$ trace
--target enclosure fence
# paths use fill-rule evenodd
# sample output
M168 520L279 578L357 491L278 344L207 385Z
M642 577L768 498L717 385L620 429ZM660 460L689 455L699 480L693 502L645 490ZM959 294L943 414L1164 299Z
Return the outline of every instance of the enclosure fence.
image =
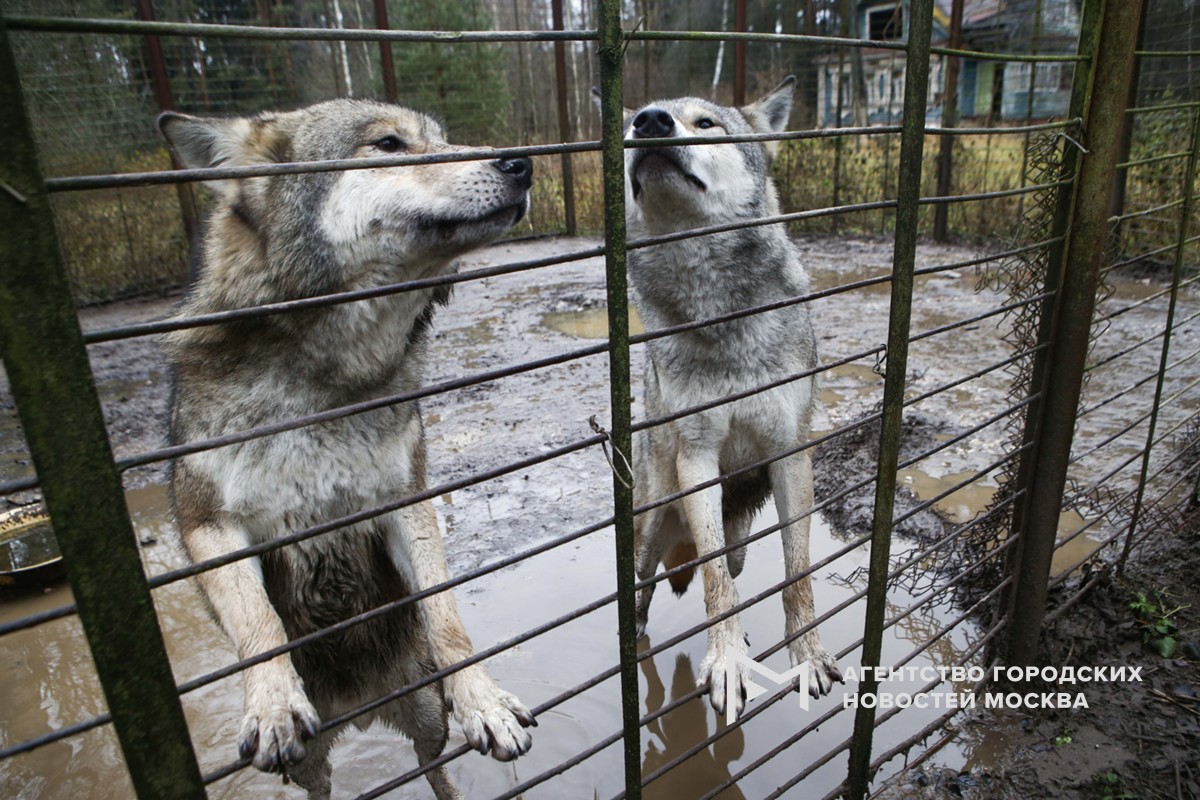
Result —
M600 540L612 547L603 594L571 610L540 599L551 615L517 634L493 639L476 631L477 655L321 723L333 730L473 663L514 656L599 611L617 624L602 646L609 666L537 703L533 757L561 718L591 719L586 703L615 703L620 714L586 730L571 752L510 775L496 797L668 796L665 784L731 742L753 742L717 777L701 772L699 797L866 797L875 778L925 760L947 744L957 707L933 714L825 698L808 718L780 713L794 693L787 685L749 703L744 715L649 761L648 742L669 740L665 729L704 700L690 685L650 703L657 655L675 653L726 617L767 607L804 574L770 582L724 615L687 624L640 650L635 633L635 592L743 546L773 544L790 519L767 525L743 540L641 581L634 572L634 520L640 514L793 455L867 442L871 468L819 495L813 517L862 494L871 497L869 521L847 529L804 575L851 571L844 597L804 628L751 653L758 662L780 663L789 641L821 625L850 630L835 656L843 666L904 668L916 664L980 668L982 679L954 683L954 692L982 692L1000 665L1034 665L1047 613L1061 613L1181 513L1196 493L1197 342L1195 173L1200 133L1200 101L1138 90L1200 52L1138 49L1142 1L1083 0L1076 47L1069 53L990 53L934 44L935 0L911 0L903 42L787 33L669 31L639 28L614 0L601 0L592 28L574 30L438 31L203 23L166 20L6 14L0 22L0 143L8 155L0 179L0 345L36 475L4 480L0 493L41 492L69 572L74 600L0 622L0 648L24 635L81 623L107 708L20 739L0 730L0 775L35 776L39 755L105 729L115 732L127 777L138 797L216 797L253 772L225 735L215 744L195 736L196 693L247 669L437 593L471 589L511 568L538 569L538 557ZM476 43L515 47L582 43L595 50L601 110L600 140L474 148L446 154L203 169L131 169L102 174L44 175L12 42L17 35L52 46L58 36L140 37L187 50L189 42L323 42L379 46L386 96L395 92L391 51ZM188 188L199 181L529 156L571 175L573 159L597 156L603 193L603 243L575 242L562 254L476 267L451 275L205 315L81 330L51 203L104 189L174 186L189 226L197 213ZM605 341L430 383L417 390L228 435L114 458L88 352L190 327L213 326L437 287L476 285L523 276L551 284L559 270L601 257L607 314ZM515 460L490 464L406 497L212 559L147 574L124 496L123 476L182 457L398 404L452 397L464 389L606 361L608 419L568 442L534 446L513 436ZM611 513L453 576L451 580L262 653L178 680L154 597L202 573L420 503L582 459L611 478ZM883 52L904 57L900 122L682 140L623 140L624 81L635 46L713 42ZM787 205L779 216L634 240L626 236L624 173L627 147L778 141L795 146L830 140L847 149L874 140L899 143L892 194L810 209ZM892 257L886 270L720 317L639 333L631 329L626 264L630 251L752 226L805 224L889 215ZM635 418L634 353L653 340L787 307L809 306L818 322L831 301L886 291L886 341L853 352L826 342L818 368L662 419ZM683 417L808 377L828 379L851 368L877 375L867 413L834 421L797 449L635 509L628 458L636 435ZM1040 69L1070 67L1070 106L1058 121L960 127L951 113L928 125L929 95L942 85L930 69L960 60L1025 65L1033 87ZM926 143L957 145L976 137L1020 140L1024 171L1017 187L966 193L932 185ZM1007 243L943 262L922 248L923 219L1017 197L1021 216ZM1002 329L1006 353L927 384L913 371L986 325ZM988 380L1009 392L933 443L909 446L906 431ZM936 284L977 275L985 308L923 327L914 320ZM993 489L986 509L961 520L941 514L939 533L900 548L895 533L967 488ZM899 508L904 474L959 452L970 464L935 492ZM466 764L469 745L455 744L423 767L386 764L360 800L382 796L445 764ZM1115 285L1165 264L1170 276L1132 299ZM590 761L608 774L583 791L569 777ZM919 634L898 658L884 638L909 625ZM854 689L860 698L880 691L878 678L865 673ZM567 220L577 199L568 177L562 203ZM859 573L851 565L866 546L870 557ZM951 684L942 675L913 692ZM1114 186L1124 195L1114 214Z

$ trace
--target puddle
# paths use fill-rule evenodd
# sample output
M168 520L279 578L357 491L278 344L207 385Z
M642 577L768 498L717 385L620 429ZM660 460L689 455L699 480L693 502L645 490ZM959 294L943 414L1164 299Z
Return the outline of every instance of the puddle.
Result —
M457 594L463 619L478 648L486 647L612 592L612 531L606 530L483 579ZM102 712L105 707L82 631L76 619L65 619L0 639L0 665L5 676L6 724L0 731L0 745L9 745ZM615 607L610 605L562 626L493 660L489 668L500 684L534 707L617 663ZM508 766L470 754L450 767L467 796L487 796L504 791L566 759L620 727L619 685L614 677L542 716L531 754ZM112 730L104 728L0 762L0 796L25 798L88 797L105 800L131 796ZM846 685L805 712L790 698L776 704L737 734L704 751L648 788L647 798L695 797L774 747L780 739L840 702ZM186 680L233 661L233 652L190 584L173 584L154 593L176 678ZM400 737L376 726L363 733L350 733L334 752L334 796L353 796L416 766L414 753ZM232 738L240 720L241 682L229 678L189 694L183 701L203 770L216 769L234 757ZM643 734L644 769L648 772L679 755L722 724L707 703L690 702L662 717ZM643 663L639 674L646 713L691 690L706 642L699 634ZM156 486L130 492L128 497L145 564L153 575L183 562L175 548L164 488ZM760 797L850 732L852 713L846 711L750 776L725 797ZM524 795L530 798L580 798L619 792L621 756L614 746ZM656 594L648 632L651 645L698 623L705 617L699 585L680 599L665 591ZM860 547L821 573L815 587L818 611L832 607L863 587L868 550ZM751 546L737 590L745 599L783 578L782 553L776 536ZM886 634L884 658L893 662L925 640L951 608L937 604L906 619ZM782 604L773 597L741 615L753 651L776 641L783 632ZM300 797L300 792L249 770L214 786L212 797ZM71 601L70 589L66 586L0 603L0 620L9 620ZM834 651L858 637L864 607L859 601L821 629L827 647ZM913 664L948 665L976 634L969 626L954 631ZM817 560L843 545L819 518L812 529L812 558ZM844 777L843 757L817 771L804 785L827 792ZM922 589L899 587L889 598L889 617L907 607ZM926 724L937 712L912 710L907 726ZM786 655L777 654L765 663L780 672L788 667ZM775 523L769 508L756 520L756 529ZM427 795L421 782L401 797ZM858 662L855 651L841 661L844 667ZM833 569L852 580L830 581ZM450 510L447 497L437 504L441 514ZM455 728L450 746L463 741Z
M584 339L608 339L608 316L606 306L576 311L556 312L545 314L542 319L542 324L547 328L572 337ZM631 335L642 334L645 328L635 308L630 307L629 331Z

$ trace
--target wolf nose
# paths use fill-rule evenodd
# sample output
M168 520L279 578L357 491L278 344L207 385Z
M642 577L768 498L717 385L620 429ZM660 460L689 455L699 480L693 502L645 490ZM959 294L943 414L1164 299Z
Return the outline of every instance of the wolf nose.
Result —
M674 119L668 112L662 109L650 107L641 111L634 117L633 126L635 136L643 138L662 138L670 136L674 128Z
M530 188L532 181L532 174L533 168L531 159L526 157L507 159L499 159L492 163L501 172L514 178L522 188Z

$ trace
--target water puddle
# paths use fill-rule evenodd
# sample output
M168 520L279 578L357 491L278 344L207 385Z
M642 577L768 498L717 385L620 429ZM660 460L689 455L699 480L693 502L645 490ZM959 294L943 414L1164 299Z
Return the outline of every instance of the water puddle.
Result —
M606 339L608 335L608 316L606 307L601 307L575 311L555 312L545 314L542 319L543 326L572 337L584 339ZM629 310L629 333L635 335L645 332L644 326L636 310L632 306Z
M477 647L484 648L613 592L613 539L606 530L487 577L457 592L461 613ZM0 731L0 747L103 713L105 706L79 622L69 617L0 639L0 665L5 676L6 724ZM534 707L617 663L615 606L609 605L523 644L490 662L490 669L500 684ZM452 763L452 772L468 797L500 793L572 756L622 725L618 682L614 677L542 716L531 753L509 766L472 755ZM132 794L114 735L107 727L0 762L0 796L29 798L80 797L115 800ZM735 734L704 750L647 788L647 797L670 798L697 796L776 746L784 733L792 733L840 702L847 685L803 711L792 697L778 703ZM232 648L209 616L191 583L158 589L155 600L177 680L187 680L233 661ZM333 753L335 796L353 796L416 766L410 745L376 725L365 732L349 734ZM184 705L203 770L212 770L230 761L241 712L240 680L222 680L185 696ZM643 735L644 769L649 772L679 755L724 724L704 702L689 702L658 719ZM704 635L697 635L643 663L639 676L645 712L655 711L693 688L705 647ZM155 574L182 564L168 515L165 489L157 486L128 493L128 499L147 570ZM849 734L852 714L846 711L754 773L723 797L757 797L794 775L797 768ZM620 752L615 746L524 795L531 798L579 798L620 791ZM659 591L650 616L649 644L660 642L704 620L702 593L697 586L681 598ZM815 587L818 613L844 600L864 586L868 550L862 546L819 574ZM910 616L886 633L884 659L893 662L926 640L952 609L937 603ZM737 589L744 599L764 590L784 577L777 536L752 545ZM299 792L251 769L213 786L213 797L300 797ZM776 596L745 611L741 617L755 653L783 634L782 605ZM10 620L71 601L68 586L0 601L0 620ZM821 629L827 648L837 651L860 635L863 606L860 600ZM949 665L977 634L969 625L953 631L912 664ZM819 518L812 530L812 558L819 559L844 545ZM844 757L817 771L805 785L824 793L844 777ZM925 589L919 576L889 595L889 616L896 616ZM904 730L927 723L937 712L912 710ZM788 667L786 655L777 654L765 663L781 673ZM425 797L427 788L418 784L397 796ZM769 508L756 521L756 529L775 523ZM844 667L858 662L856 651L841 660ZM441 499L439 513L450 511L449 498ZM455 729L450 746L463 741ZM898 556L909 546L897 541ZM885 724L885 736L899 736Z

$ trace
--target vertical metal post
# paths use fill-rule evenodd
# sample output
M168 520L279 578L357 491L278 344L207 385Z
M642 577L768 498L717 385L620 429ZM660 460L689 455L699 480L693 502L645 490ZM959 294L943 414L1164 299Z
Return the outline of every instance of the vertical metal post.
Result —
M1104 3L1096 52L1105 56L1095 59L1085 130L1087 154L1083 156L1071 212L1062 284L1051 339L1054 345L1047 367L1054 379L1045 381L1036 445L1038 456L1027 485L1028 496L1019 559L1013 588L1007 659L1013 665L1031 665L1036 657L1073 436L1108 225L1108 202L1115 173L1142 0Z
M572 138L568 104L568 94L565 52L565 41L556 41L554 45L559 134L562 142L571 142ZM576 219L574 195L573 167L571 154L564 152L561 156L561 166L563 178L563 201L566 236L576 236ZM552 0L553 29L558 31L564 30L563 0Z
M1124 212L1126 198L1129 167L1119 167L1113 189L1112 198L1109 208L1109 216L1120 217ZM1121 147L1118 157L1118 163L1124 163L1130 160L1132 148L1135 120L1127 115L1123 123ZM1142 58L1136 54L1130 83L1129 96L1127 103L1128 107L1136 107ZM1143 6L1143 13L1139 22L1138 49L1143 49L1147 11ZM1120 226L1116 235L1121 236ZM1123 223L1118 222L1118 227Z
M1130 552L1141 517L1148 473L1169 360L1169 354L1177 306L1178 292L1182 274L1184 258L1194 206L1198 152L1200 148L1200 112L1194 112L1192 120L1192 138L1185 177L1182 183L1183 201L1181 209L1170 297L1154 397L1133 511L1122 552L1117 564L1118 574L1122 574Z
M115 467L58 244L6 26L0 17L0 145L6 157L0 175L8 190L0 195L0 350L62 553L66 561L78 609L135 790L141 798L205 798L205 793L124 501L122 483Z
M958 81L961 59L956 56L946 56L945 79L943 94L942 128L952 128L958 124ZM936 194L942 197L949 196L952 186L953 154L953 135L943 135L939 144L939 149ZM964 0L953 0L949 36L949 48L961 50ZM949 204L940 203L935 206L933 236L936 241L946 242L948 234L948 218Z
M880 666L892 529L911 319L913 281L918 230L918 218L933 13L933 0L913 0L906 56L906 75L900 158L898 172L898 194L884 394L874 508L862 655L863 667ZM870 764L875 707L862 704L857 708L849 757L848 797L855 800L866 796L870 777ZM879 680L863 676L858 688L859 696L876 693Z
M1015 497L1012 513L1013 528L1009 535L1024 537L1030 488L1039 454L1041 415L1046 385L1051 375L1050 368L1051 348L1042 346L1034 356L1028 388L1029 396L1037 395L1027 407L1022 438L1022 452L1015 475L1015 486L1023 492ZM1058 190L1050 234L1054 240L1047 250L1047 273L1044 280L1045 299L1041 303L1036 341L1039 346L1052 343L1057 320L1075 184L1070 189L1062 188ZM1075 63L1072 92L1068 112L1068 119L1082 119L1088 107L1092 71L1096 58L1103 0L1084 0L1081 10L1080 32L1076 52L1087 59ZM1081 150L1065 141L1058 179L1076 180ZM1011 613L1015 584L1011 583L1001 594L998 604L998 616L1005 617ZM1021 543L1010 549L1005 570L1006 575L1015 575L1019 564Z
M144 39L154 92L160 111L174 110L173 94L170 85L160 40L158 36L146 35ZM197 229L197 212L192 185L187 183L177 183L176 188L186 240L191 243ZM139 18L144 21L154 21L155 17L152 0L137 0ZM170 154L173 169L181 169L182 165L172 150Z
M734 42L734 76L733 105L742 107L746 102L746 43L744 39L739 39ZM747 23L746 0L735 0L735 31L744 34L747 30Z
M379 41L380 48L381 68L383 76L385 98L390 103L398 103L398 97L393 56L391 42L387 41ZM387 11L386 0L374 0L375 25L378 30L390 30Z
M621 453L631 457L631 406L628 297L624 175L623 60L625 42L621 22L621 0L600 0L599 40L602 170L605 222L606 279L608 308L611 417L611 445ZM640 706L636 640L633 502L632 492L633 478L624 460L616 457L613 468L615 547L618 602L618 630L624 740L625 797L629 800L641 800Z

